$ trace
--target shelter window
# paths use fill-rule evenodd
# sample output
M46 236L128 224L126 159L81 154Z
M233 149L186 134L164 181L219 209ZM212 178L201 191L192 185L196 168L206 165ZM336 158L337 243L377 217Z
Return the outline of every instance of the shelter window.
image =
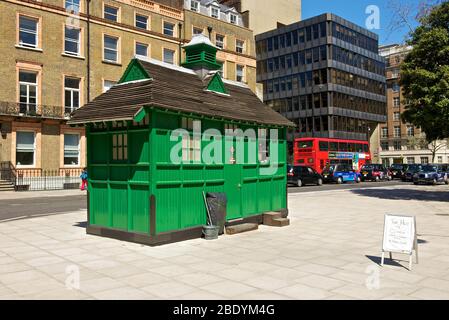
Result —
M182 128L190 132L188 137L183 136L182 143L182 160L185 162L201 162L201 135L197 136L193 134L194 125L194 121L201 121L199 120L194 120L190 118L185 118L185 116L182 120Z
M259 128L258 131L258 139L259 137L258 144L258 156L259 162L263 163L267 163L269 160L269 145L270 141L268 133L268 129L264 128Z
M124 161L128 160L128 137L126 133L118 133L112 135L112 160L117 161Z

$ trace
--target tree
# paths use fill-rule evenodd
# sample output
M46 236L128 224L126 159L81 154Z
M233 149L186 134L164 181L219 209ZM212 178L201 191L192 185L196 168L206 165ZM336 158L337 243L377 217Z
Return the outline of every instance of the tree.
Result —
M413 136L409 137L407 143L407 147L413 150L428 150L430 151L432 156L432 161L430 162L434 163L437 152L449 146L448 141L448 139L444 140L436 140L429 142L425 135L420 135L422 136Z
M401 82L406 103L406 109L402 116L404 123L408 122L420 128L425 134L429 144L438 140L443 140L449 137L449 2L445 2L426 11L420 19L421 25L414 30L408 42L413 48L406 57L401 66Z

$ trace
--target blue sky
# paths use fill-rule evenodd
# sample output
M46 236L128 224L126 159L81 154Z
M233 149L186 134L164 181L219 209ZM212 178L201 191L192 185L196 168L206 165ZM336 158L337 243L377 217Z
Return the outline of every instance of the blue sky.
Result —
M396 43L403 43L406 36L409 30L407 27L392 33L388 28L393 17L393 13L389 6L390 0L302 0L302 19L306 19L326 12L333 13L361 26L365 28L365 23L368 16L365 12L367 7L371 5L376 5L380 10L380 30L371 30L379 35L379 41L381 45ZM417 12L420 0L394 0L395 2L413 5L413 12L411 16L413 23L413 27L416 27L417 23L414 18Z

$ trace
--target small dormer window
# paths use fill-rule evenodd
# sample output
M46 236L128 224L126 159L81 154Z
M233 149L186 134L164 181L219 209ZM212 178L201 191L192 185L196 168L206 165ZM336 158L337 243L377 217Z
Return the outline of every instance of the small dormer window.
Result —
M216 7L211 7L211 17L218 19L219 19L220 13L220 9Z
M195 12L199 12L199 1L193 0L191 0L190 3L190 10Z
M230 23L234 24L238 24L238 16L234 14L231 13L230 16Z

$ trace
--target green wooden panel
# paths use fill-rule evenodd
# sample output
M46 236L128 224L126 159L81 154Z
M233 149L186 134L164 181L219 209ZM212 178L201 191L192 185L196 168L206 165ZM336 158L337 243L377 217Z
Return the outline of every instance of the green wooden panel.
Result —
M96 180L107 180L108 178L108 167L106 166L91 166L89 172L89 179Z
M128 181L129 176L128 173L128 167L126 166L113 166L110 171L110 180L115 181Z
M254 201L258 198L257 187L257 182L255 181L253 182L247 182L243 183L242 188L242 214L244 217L259 213L258 212L257 207L257 201Z
M128 191L126 185L120 185L110 184L111 200L112 227L115 228L126 230L128 229L128 194L127 196Z
M203 166L195 166L185 165L183 166L182 175L183 181L204 181L203 170Z
M228 204L227 205L227 220L237 219L242 217L241 198L241 183L242 185L241 176L241 165L233 164L235 165L225 165L224 172L226 178L225 183L225 191L227 195Z
M130 131L128 139L128 152L130 163L134 164L139 163L149 163L148 154L148 150L149 146L148 139L149 141L148 132L144 132L140 131L138 132L134 132Z
M263 212L270 211L271 209L271 196L272 198L271 182L269 181L259 181L257 185L257 189L258 191L257 196L258 206L258 210L259 212Z
M201 186L191 186L187 188L185 187L180 189L181 198L181 202L180 219L182 229L191 227L200 226L206 224L206 219L207 215L202 193L204 188Z
M180 192L179 188L175 187L167 186L159 186L156 190L156 229L157 233L171 231L180 229L180 221L179 217L180 211L184 204L180 203Z
M208 90L224 94L228 94L228 93L219 73L216 73L211 79L208 84L207 89Z
M130 186L131 190L129 211L132 221L131 225L132 225L131 231L147 233L149 232L149 192L148 187L142 186Z
M178 181L181 179L181 175L180 166L176 165L177 166L173 166L157 165L157 170L155 174L156 181Z
M109 146L108 139L109 135L103 134L105 135L91 135L89 136L90 142L90 156L91 164L106 164L108 161L108 155L110 154L110 150L108 150L108 144Z
M126 82L139 80L148 79L151 77L141 65L137 59L132 59L128 65L124 73L118 83L122 83Z
M90 183L91 187L90 202L90 223L94 225L108 226L109 217L108 189L106 184Z
M144 182L149 183L149 166L138 166L136 167L131 167L130 170L130 174L129 181L132 182Z

